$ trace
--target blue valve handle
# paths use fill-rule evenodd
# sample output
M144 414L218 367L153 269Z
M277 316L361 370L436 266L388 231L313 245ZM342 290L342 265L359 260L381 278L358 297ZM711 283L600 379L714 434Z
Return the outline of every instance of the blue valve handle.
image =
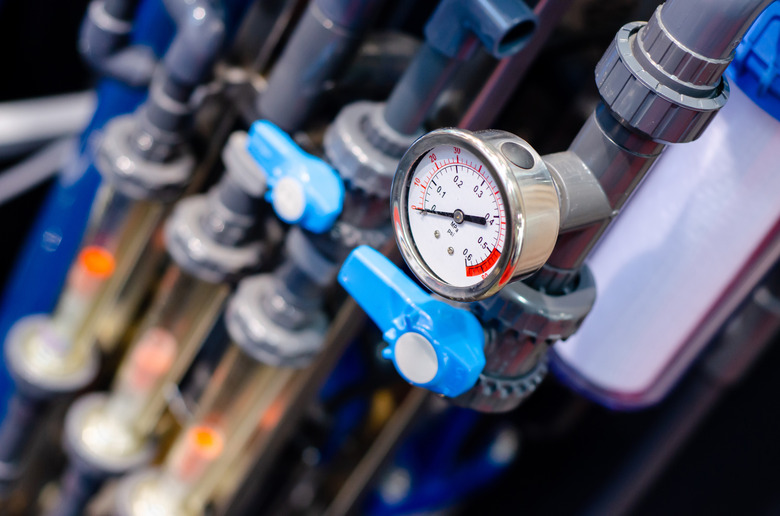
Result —
M458 396L474 386L485 365L484 347L485 343L484 332L477 318L470 311L453 307L428 295L382 254L367 246L360 246L351 253L342 266L338 279L342 285L379 327L388 345L382 356L391 360L402 377L413 384L450 397Z
M297 224L305 229L315 233L323 233L331 228L342 211L344 199L344 185L338 173L324 161L305 152L282 130L268 121L262 120L254 123L250 128L247 146L249 152L267 176L266 200L270 202L279 218L290 224Z

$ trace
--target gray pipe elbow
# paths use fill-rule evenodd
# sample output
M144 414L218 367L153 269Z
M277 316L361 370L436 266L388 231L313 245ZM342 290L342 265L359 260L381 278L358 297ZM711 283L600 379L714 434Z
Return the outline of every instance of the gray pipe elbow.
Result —
M224 13L221 4L215 4L208 0L197 0L190 2L183 0L165 0L165 6L176 22L178 32L165 55L164 64L170 76L180 84L194 86L200 83L209 75L223 45L226 37Z
M469 34L476 36L490 53L497 58L503 58L519 51L529 40L537 26L537 18L533 11L522 1L512 0L442 0L424 29L426 41L440 52L451 58L458 56Z
M700 55L713 59L728 59L756 17L770 4L773 0L668 0L661 9L661 19L668 32L684 46Z
M94 69L104 75L118 79L132 86L143 86L149 83L157 63L156 57L150 49L140 46L127 46L132 25L129 21L113 17L105 9L105 3L101 0L95 0L89 5L87 14L81 28L79 36L79 50L84 60Z

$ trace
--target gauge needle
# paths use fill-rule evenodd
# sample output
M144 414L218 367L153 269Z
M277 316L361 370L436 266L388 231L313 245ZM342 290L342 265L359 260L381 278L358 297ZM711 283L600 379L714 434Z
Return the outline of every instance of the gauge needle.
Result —
M465 215L462 211L458 209L453 212L446 212L438 211L415 207L413 209L423 212L452 218L456 223L469 222L482 225L486 225L487 219L484 217L469 215Z

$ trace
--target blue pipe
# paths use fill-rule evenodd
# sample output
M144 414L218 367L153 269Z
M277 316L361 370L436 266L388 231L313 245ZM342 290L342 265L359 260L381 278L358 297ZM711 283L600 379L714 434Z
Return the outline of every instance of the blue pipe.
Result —
M98 86L98 104L92 120L81 135L78 159L66 166L51 189L20 253L0 303L0 341L4 341L8 330L19 318L34 313L51 311L58 298L65 276L80 243L100 180L99 174L92 163L94 142L103 126L113 117L131 112L145 99L146 89L133 88L111 79L103 79ZM160 0L143 0L138 9L132 40L133 44L147 45L159 56L163 55L174 33L174 25ZM5 366L0 368L0 420L4 417L12 383Z

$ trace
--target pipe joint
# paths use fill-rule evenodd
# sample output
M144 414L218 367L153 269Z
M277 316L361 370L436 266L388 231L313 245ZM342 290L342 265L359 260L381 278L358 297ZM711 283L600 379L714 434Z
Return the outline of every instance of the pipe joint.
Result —
M166 70L175 81L183 85L195 87L207 78L222 47L226 37L225 14L221 6L208 0L197 0L190 2L179 0L166 0L165 5L176 21L177 34L164 59Z
M576 283L572 290L561 295L551 295L520 282L513 283L500 291L498 295L471 304L470 308L489 331L485 347L486 364L475 386L453 400L456 404L484 412L504 412L512 410L533 393L547 373L547 351L552 344L575 333L594 304L596 296L595 280L586 266L581 270Z
M653 68L642 64L642 58L636 56L645 54L637 49L636 40L645 24L636 22L623 26L596 67L596 83L604 103L621 124L657 142L670 143L682 143L692 141L699 137L713 117L728 99L729 90L727 82L722 78L708 96L692 96L689 86L675 83L671 86L661 81L651 72Z
M87 15L81 27L79 38L79 50L85 61L94 69L104 75L115 78L135 87L147 85L150 81L157 63L156 57L150 48L138 45L128 46L129 35L132 29L132 23L127 19L116 17L109 13L103 0L93 0L88 7Z
M470 36L475 36L495 58L503 58L515 53L527 43L536 29L537 21L535 14L525 3L514 0L442 0L424 29L426 41L440 52L451 58L466 58L461 53Z

